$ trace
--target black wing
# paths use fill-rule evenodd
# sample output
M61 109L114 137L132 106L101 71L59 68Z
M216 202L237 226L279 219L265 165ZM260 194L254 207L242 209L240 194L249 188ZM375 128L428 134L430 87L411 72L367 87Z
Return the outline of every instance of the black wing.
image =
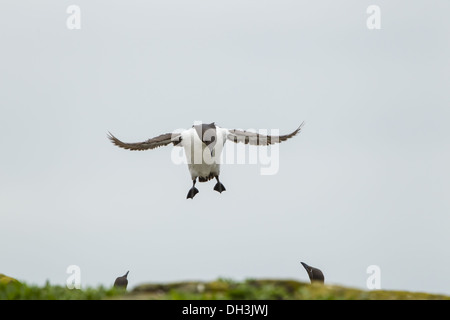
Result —
M139 151L146 150L168 145L172 142L176 147L181 141L181 134L177 133L171 133L163 134L153 138L147 140L143 142L133 143L127 143L123 142L110 133L109 133L108 137L112 143L121 148L134 151L137 150Z
M242 142L246 144L255 145L268 145L282 142L287 140L293 137L299 133L304 125L303 121L298 128L294 131L288 134L279 136L264 135L252 132L249 132L235 129L229 130L229 134L227 135L227 139L236 143Z

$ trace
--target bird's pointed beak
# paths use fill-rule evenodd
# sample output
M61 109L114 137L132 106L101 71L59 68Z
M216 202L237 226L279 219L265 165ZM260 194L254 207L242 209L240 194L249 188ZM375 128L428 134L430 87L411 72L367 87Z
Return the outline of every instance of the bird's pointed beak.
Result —
M125 275L125 277L127 277L129 272L128 270Z
M301 262L301 263L306 270L308 270L308 269L310 266L303 262Z

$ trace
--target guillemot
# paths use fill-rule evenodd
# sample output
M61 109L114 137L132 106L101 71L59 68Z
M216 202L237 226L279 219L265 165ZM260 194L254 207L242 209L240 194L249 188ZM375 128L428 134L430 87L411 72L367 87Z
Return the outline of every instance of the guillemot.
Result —
M321 270L317 268L313 267L310 266L303 262L301 262L301 263L306 270L310 279L311 283L314 281L321 282L319 283L324 283L324 276Z
M226 190L224 186L219 180L220 170L220 156L224 145L227 140L237 143L241 142L247 144L259 146L264 146L282 142L287 140L293 137L299 133L304 124L303 121L298 128L289 134L277 136L268 135L236 129L231 129L221 128L213 122L209 124L195 124L189 129L178 132L162 134L142 142L134 143L127 143L123 142L110 133L108 136L112 143L121 148L129 150L135 150L142 151L172 144L179 147L183 147L185 152L193 184L187 195L186 199L193 199L195 195L199 192L195 185L198 179L199 182L205 182L215 178L217 182L213 188L220 193Z
M114 287L127 289L128 281L127 277L129 272L128 270L125 275L116 278L116 279L114 283Z

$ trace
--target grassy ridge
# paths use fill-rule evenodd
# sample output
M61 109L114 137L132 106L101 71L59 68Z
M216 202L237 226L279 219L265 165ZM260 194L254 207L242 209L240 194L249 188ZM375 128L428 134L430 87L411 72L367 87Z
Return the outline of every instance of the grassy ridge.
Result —
M108 299L122 295L125 291L112 288L106 288L102 287L94 288L89 288L81 290L71 290L63 286L51 285L48 281L44 286L30 285L20 282L15 279L0 274L0 300L93 300Z
M79 290L75 289L71 290L62 286L47 284L43 286L28 285L0 274L0 300L89 300L112 299L144 299L167 300L236 300L240 299L269 300L279 299L290 300L298 300L305 299L314 300L318 299L337 300L403 300L407 299L418 300L450 300L450 296L415 292L378 290L374 291L368 291L338 286L305 283L293 280L251 279L240 282L224 279L220 279L209 282L181 282L162 284L144 284L127 291L111 288L100 287L83 289Z
M132 291L121 297L131 299L167 299L212 300L217 299L222 300L226 299L235 300L247 299L262 300L368 300L450 300L450 296L417 292L397 291L380 290L368 291L340 286L325 285L317 283L310 284L293 280L263 279L249 279L242 282L237 282L232 280L220 279L212 282L184 282L165 284L146 284L135 287Z

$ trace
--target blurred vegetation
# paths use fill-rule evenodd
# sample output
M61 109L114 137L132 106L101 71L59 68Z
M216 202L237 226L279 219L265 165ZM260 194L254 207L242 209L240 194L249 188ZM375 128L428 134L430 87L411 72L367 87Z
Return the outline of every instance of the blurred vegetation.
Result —
M0 274L0 284L7 284L13 282L19 282L16 279L9 277L3 274Z
M96 288L90 288L79 290L75 289L71 290L64 286L52 285L48 282L43 286L31 285L20 282L13 278L0 274L0 300L96 300L113 298L124 294L125 290L121 289L100 287Z
M242 282L238 282L228 279L220 279L210 282L184 282L165 284L145 284L137 286L130 292L119 298L126 299L161 299L210 300L223 300L227 299L234 300L243 300L247 299L252 300L450 300L450 296L417 292L379 290L367 291L358 289L332 285L326 285L319 283L306 283L293 280L261 279L249 279Z
M43 286L28 285L0 274L0 300L16 300L20 299L43 300L89 300L112 299L128 299L139 300L143 299L162 300L242 300L246 299L257 300L299 300L303 299L312 300L365 300L369 299L376 300L450 300L450 296L416 292L377 290L369 291L332 285L325 285L318 283L305 283L294 280L250 279L240 282L227 279L220 279L209 282L188 281L163 284L142 284L130 290L100 287L96 288L75 289L71 290L63 286L52 285L48 282Z

